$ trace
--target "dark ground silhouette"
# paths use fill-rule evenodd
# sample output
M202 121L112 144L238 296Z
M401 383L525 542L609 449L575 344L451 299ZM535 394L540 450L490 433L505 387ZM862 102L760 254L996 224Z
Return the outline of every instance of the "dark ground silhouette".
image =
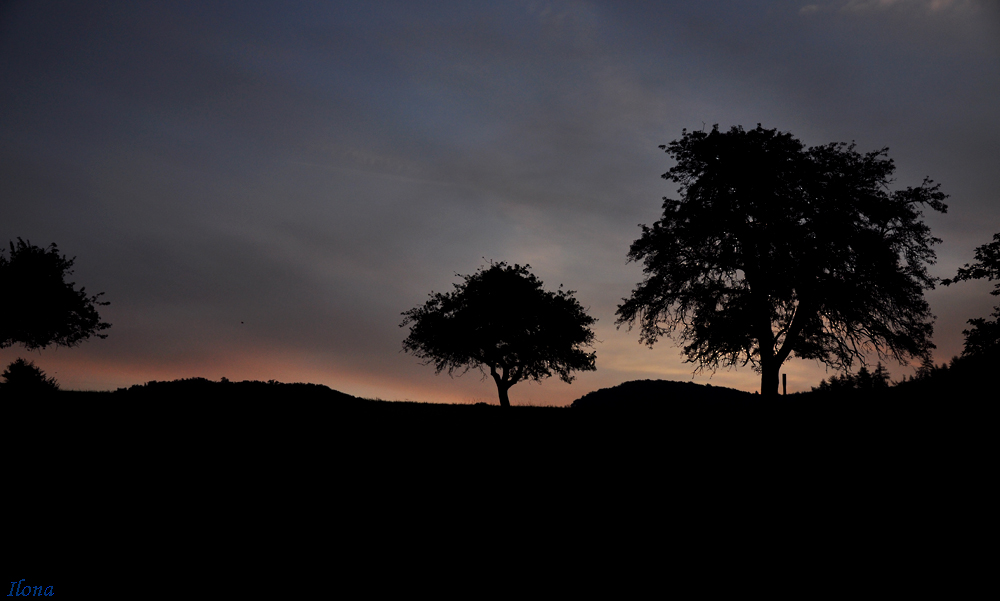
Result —
M3 404L4 422L10 425L4 443L11 457L59 465L78 454L143 472L214 457L211 468L197 464L202 477L230 478L233 470L248 476L265 465L281 483L292 477L307 482L346 470L360 474L372 470L428 470L436 464L470 474L486 470L517 470L521 477L548 480L567 470L613 469L644 478L663 470L687 470L720 461L730 467L748 461L781 464L869 461L863 456L905 453L905 461L976 460L989 454L981 447L994 439L990 396L954 386L950 367L947 376L934 375L931 389L918 382L908 382L877 396L863 391L837 394L802 393L771 399L726 388L671 381L635 381L585 395L571 407L538 407L381 401L354 397L320 385L267 382L215 382L199 378L152 383L109 392L61 391L49 399L5 397ZM93 460L78 473L80 477L93 471ZM78 478L59 466L63 478ZM283 466L271 465L280 456Z
M685 382L658 380L641 380L626 382L611 388L602 389L587 394L573 402L571 407L576 409L637 410L659 410L671 405L688 407L700 404L721 408L742 406L760 399L757 395L729 388Z
M60 547L66 566L106 555L94 551L94 540L108 540L111 525L124 550L139 549L136 575L153 562L147 552L169 542L169 558L176 561L176 548L239 546L271 563L295 556L289 569L321 574L332 558L316 539L345 540L371 558L389 541L412 540L422 545L449 527L469 536L502 540L593 539L594 528L641 533L641 539L675 537L678 528L694 528L702 540L708 524L716 528L710 547L750 529L773 540L775 525L790 522L801 536L816 536L817 524L835 530L864 518L876 520L881 534L898 522L899 541L924 540L935 533L927 511L947 512L947 531L974 532L981 526L974 508L992 506L990 489L995 421L983 400L951 394L932 403L852 402L851 396L821 400L798 394L767 403L758 395L682 382L629 382L611 390L659 397L661 408L625 410L405 403L360 399L319 385L266 382L218 382L196 378L152 383L112 392L60 392L54 400L3 403L5 477L18 485L7 510L23 524L24 540ZM203 569L213 578L223 557L213 556ZM942 490L952 500L948 507L929 498ZM361 544L350 542L355 528L363 532ZM686 393L716 398L696 403ZM609 552L592 541L593 553ZM154 580L142 577L133 590ZM604 390L583 397L605 397Z
M659 420L709 420L734 416L744 420L755 416L792 421L811 412L829 414L832 408L848 419L885 412L936 410L946 412L952 407L981 405L992 397L995 378L991 371L998 358L990 356L959 357L938 366L928 363L914 377L891 383L876 369L875 376L847 375L830 378L834 386L825 384L808 391L768 398L757 394L709 384L664 380L637 380L587 393L566 407L514 405L511 409L530 420L550 423L588 419L592 416L610 416L627 421L635 417L635 428L645 428L649 417ZM500 405L483 403L459 404L380 400L357 397L318 384L253 381L213 381L201 377L169 381L154 381L112 391L71 391L51 389L52 395L38 396L37 390L0 392L9 411L33 411L42 407L71 414L80 410L102 411L125 407L140 413L155 405L171 412L191 411L197 414L259 410L298 416L316 411L333 418L339 415L422 416L432 419L478 414L496 421Z

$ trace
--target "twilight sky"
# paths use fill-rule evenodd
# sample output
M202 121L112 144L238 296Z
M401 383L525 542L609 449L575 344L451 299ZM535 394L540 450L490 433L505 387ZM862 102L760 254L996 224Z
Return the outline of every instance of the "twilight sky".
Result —
M642 278L640 266L625 263L628 247L676 188L659 177L673 164L657 146L680 137L682 128L762 126L791 132L807 145L854 140L862 152L888 146L900 188L931 176L950 197L948 214L925 214L934 234L943 239L931 274L948 278L1000 229L1000 3L989 0L580 1L386 2L54 2L32 1L0 3L0 242L22 237L77 257L74 280L111 302L101 316L113 324L106 339L31 354L18 347L0 350L0 365L26 355L66 388L101 389L184 377L308 381L366 397L453 402L497 401L495 385L474 371L453 380L401 352L401 314L490 260L529 264L550 290L564 283L597 320L597 371L580 374L575 382L520 383L510 391L513 404L565 404L590 391L637 378L690 380L692 368L669 339L650 350L631 332L614 328L616 306ZM938 363L960 352L966 319L987 316L995 300L986 281L930 291ZM792 359L785 366L790 392L807 389L829 375L820 364ZM756 391L760 378L748 368L695 376L694 381ZM894 378L913 372L892 364Z

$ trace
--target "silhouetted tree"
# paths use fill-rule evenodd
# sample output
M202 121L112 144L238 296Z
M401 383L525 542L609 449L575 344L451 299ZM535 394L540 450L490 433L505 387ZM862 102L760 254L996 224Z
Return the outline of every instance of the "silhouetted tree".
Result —
M976 318L967 321L973 328L962 331L966 338L962 356L984 356L1000 353L1000 305L996 305L992 313L994 319ZM975 249L975 262L960 268L954 278L941 281L945 285L975 279L1000 280L1000 233L993 235L993 242L981 246ZM998 281L990 295L1000 296L1000 281Z
M463 373L475 367L495 379L501 406L509 406L508 389L521 380L540 380L554 374L567 383L572 381L571 370L595 370L595 352L585 352L584 348L592 345L594 334L589 327L597 320L589 316L573 296L573 291L550 292L543 290L541 281L527 270L529 266L509 265L500 261L463 278L463 282L454 285L455 290L447 294L433 293L424 305L403 313L405 318L400 327L410 325L410 333L403 343L403 349L435 366L437 374L446 369L451 376L457 370Z
M7 366L0 376L4 379L0 386L0 391L7 395L43 394L58 391L58 384L54 378L49 377L33 363L19 358Z
M106 338L101 332L111 326L102 322L98 313L97 306L110 304L97 300L101 295L88 296L82 286L78 291L73 282L66 282L65 278L71 274L74 260L60 255L56 245L52 244L47 248L40 248L18 238L17 245L10 241L10 259L6 258L0 248L0 349L19 343L29 350L46 347L51 344L71 347L92 336Z
M922 293L935 285L925 267L935 259L931 246L938 241L921 220L923 205L945 213L944 194L927 178L920 186L889 192L894 165L884 149L860 155L852 144L833 143L808 149L790 134L758 127L751 131L735 126L727 132L684 131L681 138L661 147L678 163L662 177L679 185L680 200L664 198L663 217L650 228L642 224L642 235L631 246L628 259L643 262L645 278L617 310L617 325L640 323L640 340L651 346L660 336L678 333L688 362L697 363L696 370L749 364L761 374L761 395L777 395L780 365L792 354L847 370L855 359L865 364L865 353L873 351L881 358L925 357L931 348L932 316Z

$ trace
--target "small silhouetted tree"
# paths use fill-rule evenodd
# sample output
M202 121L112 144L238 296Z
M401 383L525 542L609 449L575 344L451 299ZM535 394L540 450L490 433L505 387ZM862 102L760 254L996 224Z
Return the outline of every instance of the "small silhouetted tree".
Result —
M10 242L10 258L5 257L0 248L0 349L19 343L29 350L44 348L52 344L71 347L92 336L106 338L101 332L111 325L102 321L96 307L109 304L98 300L101 295L87 295L83 287L76 289L74 282L67 282L66 278L72 273L73 260L59 254L57 246L53 244L46 248L40 248L18 238L17 244Z
M596 322L573 297L574 291L545 292L540 280L528 271L529 266L509 265L500 261L463 278L450 293L432 293L425 304L405 312L401 327L410 326L410 333L403 343L404 350L435 366L437 373L447 370L450 375L476 368L490 375L496 383L501 406L510 406L508 391L514 384L526 380L539 381L554 374L567 383L573 380L572 371L595 369L595 352L586 352L595 339L590 326Z
M1000 354L1000 305L994 307L992 315L995 319L975 318L968 321L972 328L964 331L965 341L963 356L983 356ZM960 268L954 278L943 280L943 285L949 285L955 282L977 279L1000 280L1000 233L993 235L993 242L981 246L975 249L975 261ZM990 295L1000 296L1000 281L998 281Z
M43 394L58 391L58 384L54 378L49 377L33 363L22 358L19 358L7 366L0 376L3 380L0 384L0 391L7 395Z
M922 293L935 285L926 268L936 258L930 246L937 242L921 219L921 207L945 212L944 195L928 178L919 186L889 191L894 166L884 149L860 155L852 144L834 143L808 149L790 134L758 127L750 131L742 129L684 132L681 138L661 147L678 163L662 177L679 185L679 200L664 198L662 218L651 227L642 225L642 235L630 246L629 261L643 262L645 278L617 310L617 325L640 323L640 340L651 346L660 337L678 333L687 359L700 369L750 365L761 374L761 395L777 395L780 367L789 356L814 359L844 371L873 350L880 359L925 357L931 348L932 316Z

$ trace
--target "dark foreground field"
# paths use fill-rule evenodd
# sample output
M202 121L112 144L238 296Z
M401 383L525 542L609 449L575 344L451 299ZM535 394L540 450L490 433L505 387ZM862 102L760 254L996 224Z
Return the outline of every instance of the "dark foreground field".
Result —
M995 417L987 399L959 394L946 398L884 395L797 395L766 402L754 395L682 383L637 382L587 395L572 408L402 403L359 399L320 386L187 380L107 393L62 392L49 399L5 399L2 406L7 540L19 542L8 566L13 578L57 579L70 598L94 585L96 574L124 590L190 591L191 583L251 594L328 593L360 569L398 568L418 558L439 566L408 577L409 586L447 588L454 570L483 574L511 561L519 565L571 558L599 568L620 560L653 580L719 565L721 554L746 558L763 550L786 571L847 570L853 573L886 572L888 556L931 563L939 574L942 549L975 572L987 554L967 554L968 540L991 541L996 448Z
M377 488L397 499L452 491L453 502L501 510L481 495L523 494L523 503L590 481L592 495L641 488L649 495L676 494L682 480L686 496L698 489L727 488L723 496L754 497L775 486L811 491L819 482L832 496L859 485L873 491L920 482L925 495L985 486L995 472L996 419L990 395L954 388L949 396L922 394L918 388L895 387L884 391L798 394L771 400L729 389L678 382L650 381L631 382L585 395L570 407L512 407L396 402L360 399L318 385L253 382L234 383L192 379L101 393L61 392L48 399L6 399L3 404L5 457L13 479L30 495L55 487L64 495L80 490L129 488L140 499L225 493L261 498L287 491L307 506L336 492L345 503Z
M886 389L800 393L771 399L728 388L673 381L634 381L585 394L567 407L544 407L422 403L362 399L320 385L254 381L232 382L196 378L166 382L154 382L106 392L60 391L46 397L6 395L2 408L9 422L26 426L12 429L10 435L38 441L40 432L58 432L61 440L85 438L89 449L114 440L131 440L141 448L161 439L165 447L177 446L177 441L236 443L249 450L280 440L283 444L370 445L377 440L383 449L408 444L432 447L462 440L464 445L489 445L489 436L498 436L497 451L518 453L509 439L522 435L525 442L547 446L560 442L574 455L586 454L612 440L620 445L692 443L696 447L711 439L716 446L751 440L754 447L766 446L772 441L802 438L802 444L823 437L861 436L873 442L926 437L955 439L993 423L991 393L979 382L909 382Z

